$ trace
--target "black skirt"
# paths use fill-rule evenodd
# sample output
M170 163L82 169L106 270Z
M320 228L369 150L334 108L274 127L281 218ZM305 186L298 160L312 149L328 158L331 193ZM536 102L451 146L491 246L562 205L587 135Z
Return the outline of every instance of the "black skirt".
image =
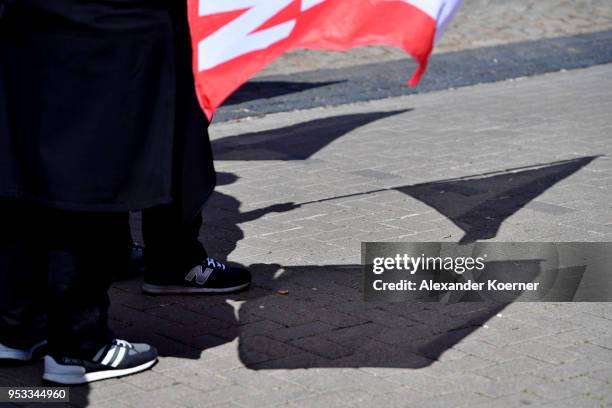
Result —
M193 83L190 42L186 16L186 1L166 0L11 0L0 19L0 197L27 199L58 208L81 211L119 211L136 210L177 201L187 216L195 215L215 186L215 176L205 117L198 106Z

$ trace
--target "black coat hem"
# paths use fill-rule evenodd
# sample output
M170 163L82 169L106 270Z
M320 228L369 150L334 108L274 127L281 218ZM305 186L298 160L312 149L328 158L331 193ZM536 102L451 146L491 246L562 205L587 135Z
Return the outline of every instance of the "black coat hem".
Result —
M84 212L123 212L136 211L172 203L174 200L169 196L163 196L158 198L147 200L122 203L87 203L65 202L43 198L29 194L14 192L1 192L0 198L21 200L51 208L62 210Z

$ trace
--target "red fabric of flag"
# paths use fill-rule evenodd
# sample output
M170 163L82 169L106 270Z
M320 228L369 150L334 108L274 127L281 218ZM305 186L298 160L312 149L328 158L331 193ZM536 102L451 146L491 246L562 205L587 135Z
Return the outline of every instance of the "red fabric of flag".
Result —
M229 95L260 70L288 50L299 48L326 50L342 50L365 45L390 45L400 47L410 54L420 64L409 84L413 86L417 84L426 67L443 14L448 18L459 4L458 0L189 0L189 16L194 54L194 72L199 100L209 120L215 111Z

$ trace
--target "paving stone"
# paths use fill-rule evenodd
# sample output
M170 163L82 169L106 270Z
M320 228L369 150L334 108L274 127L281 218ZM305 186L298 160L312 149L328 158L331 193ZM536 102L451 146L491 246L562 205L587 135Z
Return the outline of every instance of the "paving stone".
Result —
M600 400L586 396L576 396L566 399L558 401L555 401L545 405L546 407L565 408L583 407L586 408L600 408L603 406L609 406L609 404L606 404Z
M490 404L494 401L487 397L471 392L464 392L454 394L449 394L428 398L421 399L413 401L407 401L407 406L414 407L431 407L431 408L452 406L457 407L468 407L480 404Z
M522 357L514 360L507 361L496 365L490 365L486 367L473 370L473 373L479 375L498 380L516 375L527 373L539 370L543 370L547 368L548 364L539 361L528 357Z
M346 389L335 390L322 393L317 395L313 395L295 400L290 401L289 406L298 406L319 407L324 408L345 406L350 403L362 400L368 397L368 394L364 391L358 388L344 388Z
M477 405L478 406L488 406L511 407L520 407L522 408L530 406L540 406L547 401L541 398L536 395L525 393L519 393L502 397Z

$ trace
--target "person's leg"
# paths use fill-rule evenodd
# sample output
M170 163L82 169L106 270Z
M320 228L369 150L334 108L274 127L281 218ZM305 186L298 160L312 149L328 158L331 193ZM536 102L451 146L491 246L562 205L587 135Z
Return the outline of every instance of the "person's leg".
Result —
M45 230L49 232L46 238L48 250L49 326L49 345L52 353L62 355L71 354L75 357L90 357L113 338L107 325L108 295L113 269L117 267L124 252L124 246L118 238L122 230L125 217L120 214L81 213L47 209Z
M123 240L124 246L124 257L122 260L122 266L113 271L113 280L117 281L118 280L130 279L142 275L144 271L144 261L143 259L144 249L141 242L137 241L132 234L132 227L130 223L130 218L129 214L125 214L125 220L121 240Z
M172 276L178 273L182 276L195 266L204 262L207 257L207 253L198 238L203 219L199 216L195 217L191 222L187 222L182 219L179 209L172 205L166 205L142 211L142 230L145 249L144 261L147 280L151 280L161 284L169 284L177 280Z
M226 293L245 289L250 285L251 276L248 270L224 264L207 256L206 251L198 238L202 220L200 214L191 221L184 221L181 213L176 206L169 205L143 211L142 225L145 248L145 275L143 291L152 294Z
M40 347L46 343L46 316L41 301L44 297L46 285L46 260L38 238L35 233L37 213L35 209L16 200L0 199L0 224L2 228L0 232L0 359L29 360Z
M166 285L176 281L177 275L184 276L194 267L205 261L207 254L198 237L202 223L200 211L191 215L186 215L185 201L192 201L186 199L185 191L201 191L201 186L191 185L192 179L202 182L197 175L211 173L208 167L212 166L212 155L204 152L208 123L197 102L191 64L191 47L187 21L187 10L186 3L177 2L172 4L169 9L174 31L176 78L176 96L175 103L173 185L174 203L142 211L142 231L145 248L144 262L145 266L145 280ZM187 155L195 153L201 160L192 160L188 175L185 172ZM201 145L191 144L187 147L187 141L199 141Z
M113 269L122 266L125 255L125 244L121 238L125 220L124 213L89 213L47 209L45 213L46 245L48 249L48 301L49 353L45 358L45 371L43 378L49 381L66 384L72 384L88 382L135 373L151 367L156 362L157 354L155 348L142 344L132 344L115 339L108 326L107 315L109 304L108 292Z
M207 132L208 122L198 103L193 76L191 43L187 19L187 7L185 2L175 2L169 7L174 31L176 78L176 92L173 149L173 204L143 211L143 238L145 246L145 262L146 266L144 292L157 294L172 293L228 292L245 288L251 283L250 272L240 268L234 268L208 258L205 250L198 238L202 223L201 208L215 186L215 174L211 146Z

